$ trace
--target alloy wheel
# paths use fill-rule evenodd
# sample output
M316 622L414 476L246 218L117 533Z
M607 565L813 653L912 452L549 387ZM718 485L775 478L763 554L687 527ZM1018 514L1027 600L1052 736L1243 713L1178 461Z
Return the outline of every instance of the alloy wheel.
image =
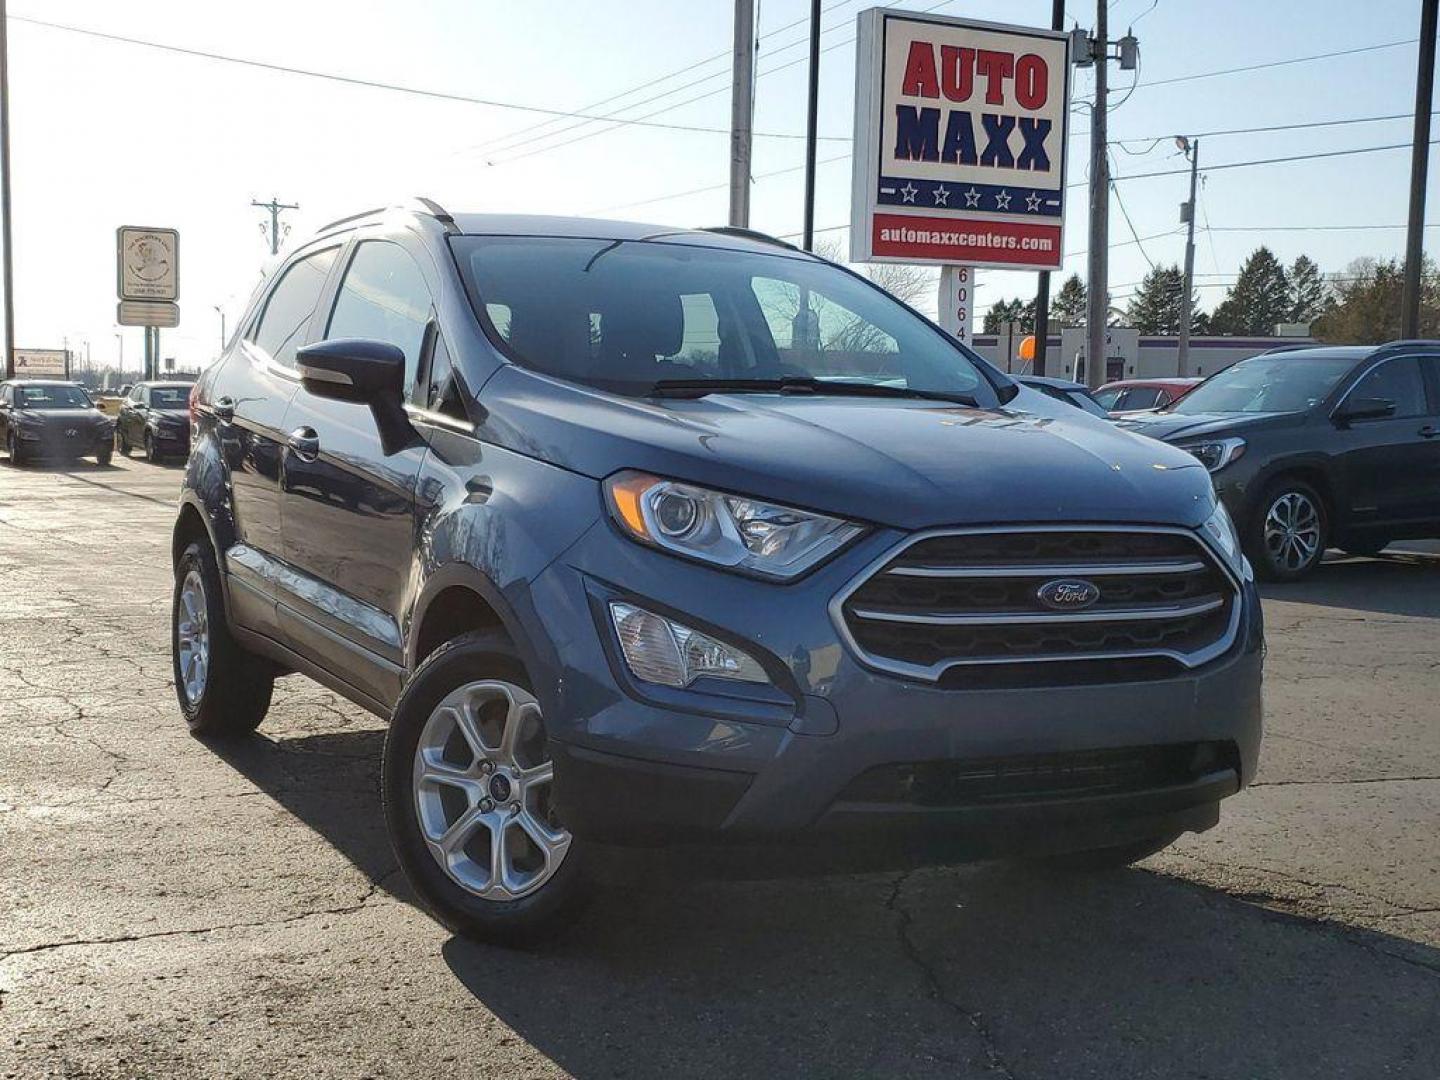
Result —
M1301 570L1319 557L1322 525L1319 509L1305 493L1291 490L1283 493L1274 500L1266 513L1263 535L1266 551L1273 564L1279 569L1293 573Z
M177 628L177 637L180 674L187 700L193 704L199 701L205 690L210 656L210 638L208 626L208 613L202 580L199 571L192 569L186 575L182 583Z
M541 708L532 694L516 684L497 680L471 682L453 691L432 711L420 735L414 756L413 787L419 827L431 856L451 880L468 892L488 900L512 901L537 891L557 872L569 849L572 835L556 820L552 798L553 764L546 756Z

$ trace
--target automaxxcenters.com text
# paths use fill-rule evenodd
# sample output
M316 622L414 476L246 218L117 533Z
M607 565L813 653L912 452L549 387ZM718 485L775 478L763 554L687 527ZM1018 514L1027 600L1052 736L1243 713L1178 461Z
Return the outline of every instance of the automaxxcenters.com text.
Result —
M881 228L878 237L884 241L900 243L911 243L1007 250L1029 250L1047 252L1055 247L1050 237L1021 237L994 232L967 232L905 228Z

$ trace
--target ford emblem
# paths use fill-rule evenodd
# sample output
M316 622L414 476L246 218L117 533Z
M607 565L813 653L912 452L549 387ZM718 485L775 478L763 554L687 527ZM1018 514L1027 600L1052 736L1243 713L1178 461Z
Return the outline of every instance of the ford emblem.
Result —
M1036 596L1039 602L1046 607L1058 611L1074 611L1091 607L1100 597L1100 588L1091 581L1080 579L1057 579L1045 583L1037 589Z

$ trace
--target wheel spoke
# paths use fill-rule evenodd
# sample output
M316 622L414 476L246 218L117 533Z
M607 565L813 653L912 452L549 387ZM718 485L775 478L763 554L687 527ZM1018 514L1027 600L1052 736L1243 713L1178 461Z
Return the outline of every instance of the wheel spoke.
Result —
M463 703L457 708L442 708L439 712L447 719L451 721L460 732L472 754L474 762L478 763L487 757L487 750L478 723L477 718L468 701Z
M538 765L530 768L518 770L516 775L526 789L543 785L552 782L554 773L553 762L546 761Z
M456 852L464 848L477 828L485 823L485 816L478 808L472 807L456 819L434 842L447 858L453 858Z
M532 717L539 717L539 705L533 702L517 702L512 698L509 703L498 749L498 758L507 764L517 765L516 750L522 738L526 722Z

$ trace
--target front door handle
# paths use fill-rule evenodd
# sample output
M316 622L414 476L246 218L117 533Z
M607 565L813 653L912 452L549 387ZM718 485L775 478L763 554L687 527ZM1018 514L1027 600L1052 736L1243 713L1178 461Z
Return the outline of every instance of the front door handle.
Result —
M291 432L287 439L287 446L303 461L312 462L319 456L320 446L318 435L312 427L303 426Z
M1422 438L1430 439L1440 435L1440 428L1433 425L1427 425L1419 429L1418 433Z
M234 399L228 396L222 396L213 402L212 409L215 416L223 422L229 423L234 419L236 404Z

